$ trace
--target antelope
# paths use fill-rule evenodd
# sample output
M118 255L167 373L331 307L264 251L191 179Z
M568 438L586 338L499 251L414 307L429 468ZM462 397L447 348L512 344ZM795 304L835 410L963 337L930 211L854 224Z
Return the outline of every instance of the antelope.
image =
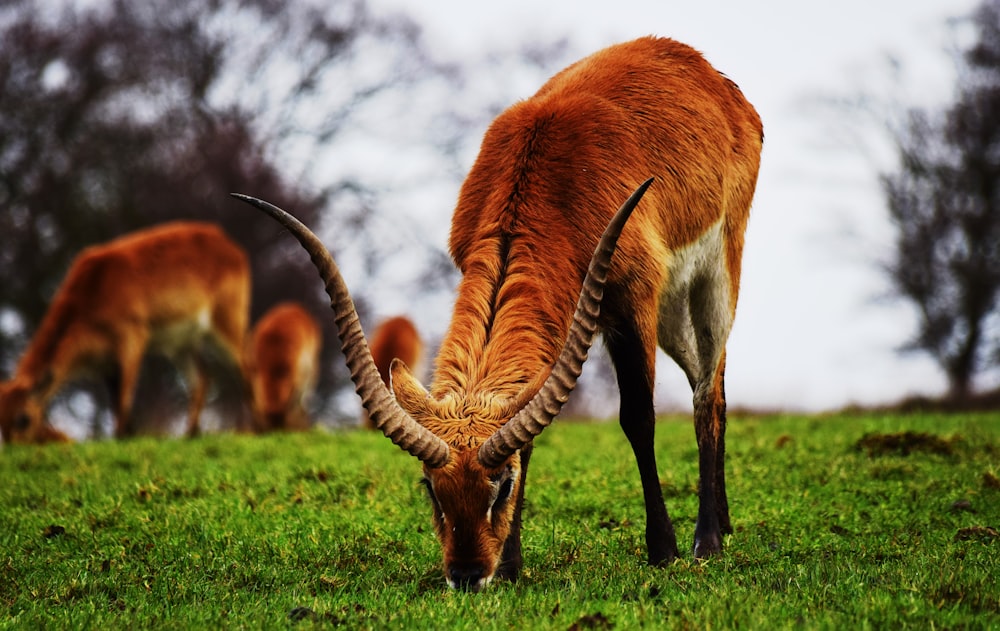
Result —
M173 222L132 233L106 243L85 248L74 260L10 380L0 385L0 425L4 442L40 442L66 438L48 425L45 416L50 399L64 386L79 378L103 378L111 395L116 437L125 437L133 432L129 422L142 359L147 350L159 351L181 366L190 386L187 434L197 434L208 381L203 360L211 345L238 370L247 323L250 294L249 266L246 254L215 225L195 222Z
M311 314L296 302L283 302L273 307L263 315L253 329L248 346L245 367L252 395L255 429L260 432L278 429L307 429L309 425L306 403L315 386L322 338L319 326Z
M419 372L418 366L422 358L423 350L423 343L415 326L411 320L404 316L395 316L382 321L376 328L372 337L371 352L380 376L386 387L390 385L389 367L393 359L398 358L408 366L414 372ZM363 425L370 428L375 428L369 415L363 413Z
M486 131L479 154L460 191L451 226L449 251L462 274L451 319L439 352L430 390L424 388L401 361L391 363L391 395L378 377L349 294L332 257L316 237L284 211L257 199L241 197L281 222L307 250L326 285L353 381L376 426L399 447L421 460L448 585L477 592L497 577L516 580L521 565L520 526L525 481L534 438L552 422L576 381L595 333L600 328L616 371L620 394L620 424L635 454L644 498L648 563L658 567L679 557L674 529L663 500L654 452L654 361L657 344L685 371L693 391L695 433L699 452L699 504L692 554L701 559L721 552L723 534L732 532L725 486L725 346L735 313L746 227L764 138L760 118L738 88L690 47L669 39L647 37L606 48L556 74L532 97L505 109ZM612 209L636 182L648 179L612 217ZM642 206L623 230L621 226L645 192Z

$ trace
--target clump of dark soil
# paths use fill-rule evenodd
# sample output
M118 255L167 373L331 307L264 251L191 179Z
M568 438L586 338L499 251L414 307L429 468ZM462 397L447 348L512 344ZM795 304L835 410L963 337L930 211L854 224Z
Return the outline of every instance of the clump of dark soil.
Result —
M880 433L866 433L855 445L856 450L865 452L869 457L892 455L907 456L914 453L927 453L945 456L953 456L955 452L955 445L962 440L958 436L947 439L925 432L906 431L897 433L886 434Z
M965 528L959 529L954 536L954 541L963 541L976 540L984 543L988 543L995 540L1000 539L1000 533L996 528L990 527L974 526Z

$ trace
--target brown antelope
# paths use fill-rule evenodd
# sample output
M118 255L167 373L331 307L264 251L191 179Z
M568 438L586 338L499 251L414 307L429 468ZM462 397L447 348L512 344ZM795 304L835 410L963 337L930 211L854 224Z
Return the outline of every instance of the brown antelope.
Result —
M415 326L411 320L404 316L395 316L381 322L373 332L371 344L371 353L379 374L386 386L390 386L390 378L389 371L392 360L397 358L408 366L414 372L419 372L418 367L421 361L423 352L423 343ZM369 416L366 412L363 416L363 423L366 427L375 428Z
M255 429L259 432L282 429L308 429L309 421L306 404L315 386L322 338L321 330L312 315L297 303L285 302L272 307L258 322L251 333L245 364L252 395Z
M129 422L142 359L147 350L159 351L181 365L191 387L187 434L196 434L208 383L202 359L209 344L237 369L247 324L250 293L249 266L245 252L213 224L177 221L141 231L84 250L74 261L21 360L12 379L0 385L0 427L5 442L40 442L57 437L44 419L49 401L64 385L80 377L105 379L111 395L116 437L131 434Z
M433 384L427 392L400 361L392 363L392 397L379 380L349 296L333 260L317 238L284 212L258 200L247 200L275 216L302 242L327 285L352 379L376 425L398 445L421 460L449 585L477 591L496 576L515 579L520 566L520 512L532 441L554 418L574 385L596 327L601 329L615 367L621 395L620 422L636 456L646 509L648 563L659 566L679 556L674 531L663 501L654 454L653 364L657 343L684 369L692 386L700 471L699 506L692 553L700 559L721 551L723 533L731 532L724 473L725 400L723 382L726 342L736 307L745 227L756 182L763 135L759 117L734 83L712 68L697 51L672 40L648 37L602 50L557 74L532 97L505 110L486 132L479 155L462 187L452 223L449 248L462 274L452 318L436 361ZM645 188L640 188L613 219L593 260L591 256L616 203L635 183L649 176L656 177L640 209L621 234L614 263L607 266L616 231Z

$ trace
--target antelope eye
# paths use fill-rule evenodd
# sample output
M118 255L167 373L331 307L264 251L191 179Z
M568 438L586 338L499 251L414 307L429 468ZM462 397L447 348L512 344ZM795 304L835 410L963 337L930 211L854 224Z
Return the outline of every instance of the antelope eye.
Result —
M496 498L494 502L494 507L500 507L506 502L510 495L513 487L513 477L507 477L501 484L498 490Z
M435 494L433 490L432 484L428 478L423 478L420 480L420 484L425 487L429 498L431 501L435 510L435 514L438 515L442 513L442 511Z
M426 478L421 478L420 483L425 489L428 495L432 500L432 501L436 499L434 495L433 489L430 480Z

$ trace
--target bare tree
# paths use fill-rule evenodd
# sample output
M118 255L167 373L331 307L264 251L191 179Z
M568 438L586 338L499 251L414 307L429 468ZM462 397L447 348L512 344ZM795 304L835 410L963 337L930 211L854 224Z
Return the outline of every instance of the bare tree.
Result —
M985 0L972 17L977 38L959 59L959 78L955 101L942 112L911 109L894 137L899 160L898 171L882 174L881 183L896 232L894 256L886 269L897 293L917 306L920 316L919 331L909 347L930 353L948 376L951 397L963 399L971 394L975 376L1000 365L1000 0Z
M361 1L319 3L252 0L238 3L192 0L114 1L95 5L14 0L0 10L0 232L0 364L7 373L44 312L70 261L84 246L175 217L216 220L253 255L253 318L276 302L293 298L324 317L329 312L308 262L274 226L256 220L227 194L232 191L252 192L293 209L306 223L316 226L325 205L346 195L360 201L349 211L362 218L376 197L350 177L317 188L284 163L293 151L304 165L318 146L330 145L361 105L393 87L426 76L447 76L446 68L432 69L421 49L418 29L403 17L376 19ZM373 74L352 70L374 42L391 53L393 72ZM321 385L327 392L346 380L333 344L327 346ZM335 94L328 91L340 73L353 73L362 79L340 83ZM322 317L326 336L333 338L332 318ZM360 235L365 222L341 222Z

